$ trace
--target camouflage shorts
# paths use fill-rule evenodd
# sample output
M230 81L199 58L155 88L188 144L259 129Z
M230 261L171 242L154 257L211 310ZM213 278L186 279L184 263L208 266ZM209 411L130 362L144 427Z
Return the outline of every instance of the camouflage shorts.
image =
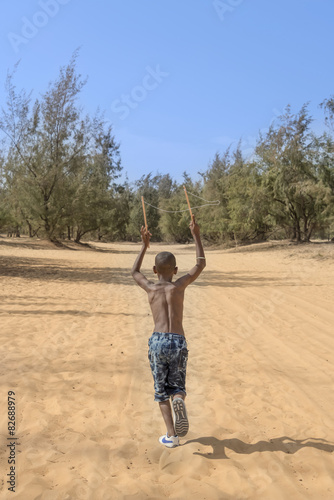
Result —
M185 337L179 334L154 332L148 342L149 347L148 356L154 381L155 396L154 400L160 402L168 400L170 396L179 392L186 393L185 386L186 374L186 370L188 355L187 343Z

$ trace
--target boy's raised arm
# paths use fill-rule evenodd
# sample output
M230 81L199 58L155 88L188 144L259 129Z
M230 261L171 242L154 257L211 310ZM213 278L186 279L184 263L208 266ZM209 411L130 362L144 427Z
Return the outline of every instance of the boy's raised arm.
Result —
M194 214L192 220L190 224L190 228L195 242L196 250L196 264L186 275L182 277L177 280L178 285L186 287L196 279L204 269L206 265L205 255L200 236L200 229L198 225L195 221Z
M146 252L146 250L149 245L150 238L152 234L142 226L141 229L142 247L136 259L132 268L131 273L133 277L137 284L147 291L151 283L140 271L141 266Z

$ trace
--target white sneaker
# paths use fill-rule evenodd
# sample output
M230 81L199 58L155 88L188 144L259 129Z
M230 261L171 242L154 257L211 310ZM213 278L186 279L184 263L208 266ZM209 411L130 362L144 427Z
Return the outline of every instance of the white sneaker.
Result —
M159 442L165 446L171 448L179 446L179 437L177 436L173 436L169 437L167 433L166 435L164 435L159 438Z

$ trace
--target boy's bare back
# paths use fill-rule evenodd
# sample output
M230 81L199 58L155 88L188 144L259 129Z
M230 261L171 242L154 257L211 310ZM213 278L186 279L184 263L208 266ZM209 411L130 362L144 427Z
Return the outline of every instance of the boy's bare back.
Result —
M177 280L174 284L173 282L152 284L148 291L148 296L149 302L152 312L154 323L154 331L166 333L178 333L184 335L182 323L183 315L184 287L179 285Z
M158 283L150 281L139 271L147 248L151 234L142 227L141 232L143 246L136 260L132 269L132 275L137 283L147 292L154 322L154 331L165 333L175 333L184 335L183 324L182 326L183 314L184 292L186 287L196 279L205 267L205 259L198 226L193 217L190 227L192 233L196 244L196 255L197 261L194 267L185 275L173 282L172 283L173 276L177 271L177 267L166 269L161 273L158 266L154 266L153 270L158 276Z

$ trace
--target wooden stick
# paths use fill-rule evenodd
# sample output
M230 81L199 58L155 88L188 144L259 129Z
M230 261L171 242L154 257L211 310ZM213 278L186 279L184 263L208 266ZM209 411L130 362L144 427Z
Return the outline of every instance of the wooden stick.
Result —
M143 195L141 198L143 211L145 226L146 232L148 229L146 215L144 200L144 199Z
M143 211L145 227L146 231L147 234L148 230L147 221L145 208L144 197L142 196L141 198ZM149 243L148 246L149 248Z
M187 187L183 186L184 188L184 190L188 206L191 217L192 220L193 218L193 216L189 200L186 188Z

